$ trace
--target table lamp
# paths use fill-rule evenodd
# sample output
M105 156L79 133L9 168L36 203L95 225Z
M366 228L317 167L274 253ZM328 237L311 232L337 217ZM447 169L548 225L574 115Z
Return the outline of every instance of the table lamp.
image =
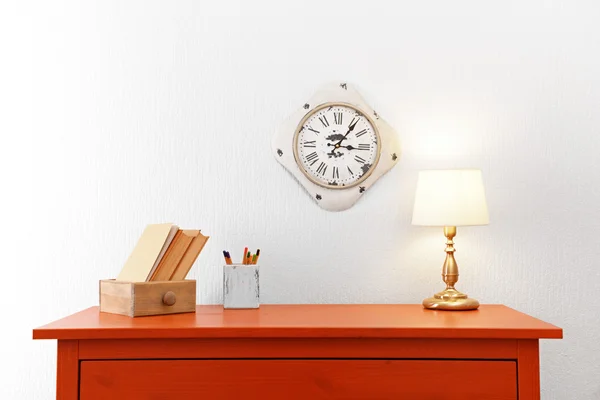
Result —
M431 170L419 172L413 211L412 224L423 226L438 226L443 228L446 239L446 256L442 271L442 278L446 285L446 289L423 301L423 306L428 309L449 310L473 310L479 307L478 301L455 289L455 285L458 280L458 268L454 255L455 249L453 240L456 234L456 226L488 225L489 219L481 171L477 169L458 169L456 170Z

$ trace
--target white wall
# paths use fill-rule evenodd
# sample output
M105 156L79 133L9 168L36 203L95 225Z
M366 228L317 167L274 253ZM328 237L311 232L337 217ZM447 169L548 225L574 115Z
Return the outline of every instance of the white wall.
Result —
M579 400L600 398L600 315L598 311L600 228L600 80L600 5L593 1L403 1L308 1L295 2L97 1L4 1L0 6L0 123L2 283L3 314L0 319L0 399L53 399L55 387L55 341L31 341L31 329L97 303L97 280L115 276L146 223L168 221L201 229L212 238L190 275L198 280L198 303L219 303L221 292L219 268L222 248L239 251L244 245L263 248L262 300L266 303L417 303L439 289L444 240L440 230L409 225L417 170L441 167L477 167L483 169L492 225L460 229L456 239L461 277L458 287L484 303L503 303L565 328L565 339L541 343L541 382L544 399ZM400 132L404 150L400 163L368 192L354 208L340 214L321 211L270 154L270 140L280 123L322 83L343 79L356 85L378 112Z

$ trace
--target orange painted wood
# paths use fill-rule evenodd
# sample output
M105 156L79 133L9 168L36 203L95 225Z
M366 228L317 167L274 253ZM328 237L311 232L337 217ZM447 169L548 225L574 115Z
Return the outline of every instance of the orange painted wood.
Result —
M223 310L222 306L198 306L195 313L134 318L118 315L101 313L94 307L34 330L35 339L58 339L58 359L57 398L62 400L127 399L152 399L240 398L239 391L245 391L243 398L362 399L392 398L423 399L515 399L540 400L538 339L543 338L562 338L562 329L503 306L483 305L478 311L452 312L425 310L419 305L263 305L257 310Z
M56 397L57 400L78 400L79 398L78 388L79 382L79 365L78 344L78 340L59 340L57 344L57 374Z
M517 360L517 340L482 339L451 339L443 340L421 339L310 339L305 338L293 339L149 339L127 340L85 340L80 342L79 357L83 360L119 359L162 359L175 358L179 359L250 358L363 358L426 359L498 359Z
M562 329L502 305L482 305L478 311L450 312L424 309L421 305L263 305L257 310L224 310L220 305L196 307L196 313L132 318L125 316L103 313L99 313L98 307L93 307L34 330L33 339L108 339L149 338L387 338L521 339L562 338Z
M519 400L540 400L540 386L539 363L539 344L538 340L518 340L518 378Z
M353 399L428 399L463 400L467 399L488 400L517 400L516 362L512 361L457 361L385 360L226 360L203 361L197 360L148 360L144 361L82 361L81 366L81 400L102 400L171 399L175 400L208 399L214 400L227 399L284 399L288 400Z

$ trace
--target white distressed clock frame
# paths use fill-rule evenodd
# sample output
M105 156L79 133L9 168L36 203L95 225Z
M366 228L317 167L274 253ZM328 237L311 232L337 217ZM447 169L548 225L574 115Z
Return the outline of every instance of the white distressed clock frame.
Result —
M342 211L352 207L374 184L381 177L397 164L401 155L401 145L396 133L390 125L368 105L354 87L346 83L331 83L322 87L301 107L285 120L281 128L272 141L272 150L277 161L285 167L297 180L320 207L329 211ZM354 184L346 186L330 187L319 184L308 176L297 158L296 147L296 136L306 118L316 110L329 103L334 104L348 105L359 110L368 120L377 131L378 141L378 150L377 160L359 181Z

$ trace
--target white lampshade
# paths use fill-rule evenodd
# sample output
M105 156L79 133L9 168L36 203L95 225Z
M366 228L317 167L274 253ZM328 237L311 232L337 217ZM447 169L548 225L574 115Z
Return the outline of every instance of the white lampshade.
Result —
M459 169L455 170L431 170L419 172L413 212L412 224L427 226L454 226L487 225L489 221L487 206L481 171L477 169Z

